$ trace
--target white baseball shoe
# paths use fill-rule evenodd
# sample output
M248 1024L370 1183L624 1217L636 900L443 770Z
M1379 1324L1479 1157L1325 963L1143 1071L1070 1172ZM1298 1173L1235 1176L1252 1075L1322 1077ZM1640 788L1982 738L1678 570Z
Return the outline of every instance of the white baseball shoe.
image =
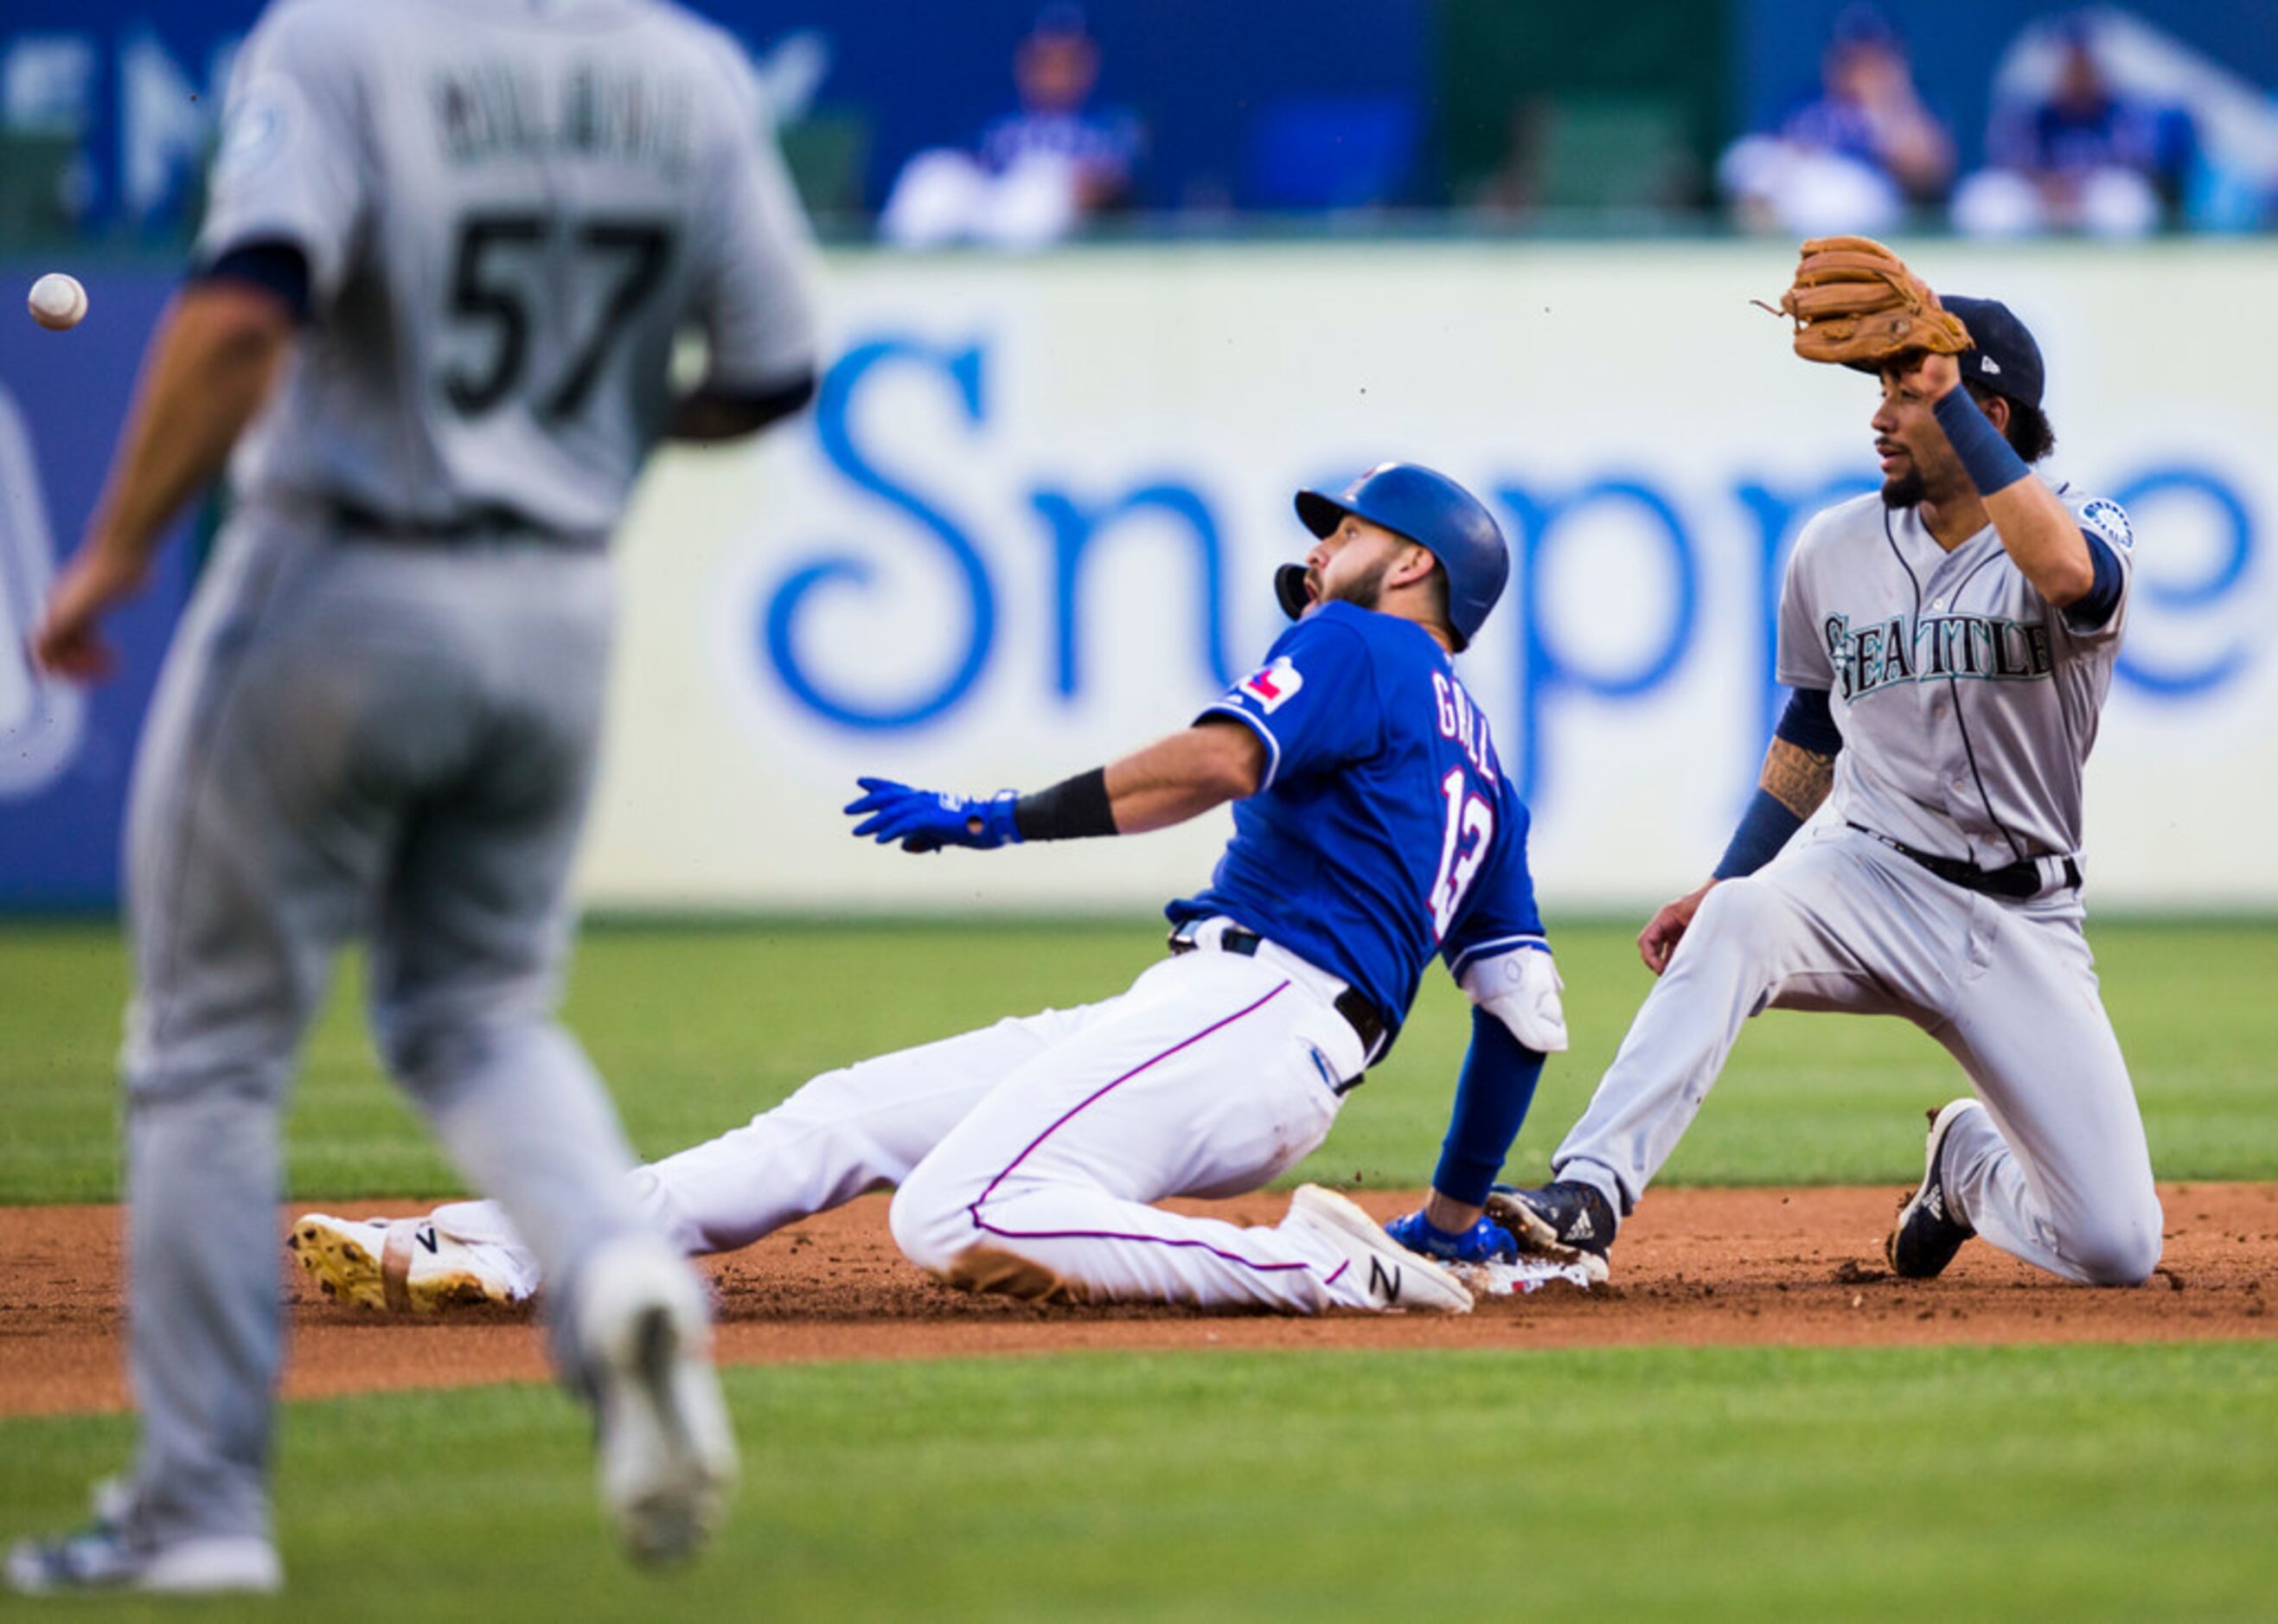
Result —
M116 1593L173 1595L273 1594L282 1589L283 1571L274 1544L259 1536L192 1538L154 1548L138 1542L129 1534L126 1519L126 1495L118 1483L106 1481L94 1489L95 1517L91 1526L66 1536L20 1542L11 1550L6 1565L7 1585L19 1594L34 1597Z
M599 1485L604 1509L631 1559L644 1566L664 1567L692 1557L721 1519L738 1472L730 1421L711 1363L709 1314L702 1286L684 1260L661 1239L639 1235L608 1243L585 1267L577 1294L576 1322L598 1427Z
M472 1248L439 1231L429 1218L353 1220L311 1213L297 1219L287 1241L287 1249L328 1297L387 1312L433 1314L453 1306L482 1303L512 1304L523 1300L513 1281Z
M1340 1283L1365 1296L1366 1307L1381 1311L1470 1313L1475 1305L1472 1292L1449 1270L1393 1239L1366 1212L1339 1193L1309 1183L1294 1193L1286 1223L1305 1228L1348 1261L1349 1278Z
M7 1574L9 1587L22 1596L47 1596L114 1592L168 1595L275 1594L282 1588L283 1570L273 1545L260 1537L194 1539L149 1551L135 1547L116 1530L97 1526L56 1540L20 1542L9 1554Z

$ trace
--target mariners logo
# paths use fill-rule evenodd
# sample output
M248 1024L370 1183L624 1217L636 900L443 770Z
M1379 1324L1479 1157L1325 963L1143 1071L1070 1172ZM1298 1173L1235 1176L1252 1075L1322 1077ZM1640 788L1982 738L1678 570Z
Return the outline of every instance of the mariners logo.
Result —
M1239 684L1239 692L1256 702L1269 715L1296 694L1303 686L1303 677L1288 656L1282 656Z
M296 86L279 76L271 75L254 81L230 109L215 162L218 172L233 179L246 177L267 166L271 160L287 149L296 137L302 122L302 99Z
M2114 545L2132 551L2132 531L2124 509L2117 503L2108 499L2098 498L2086 504L2080 511L2080 521Z

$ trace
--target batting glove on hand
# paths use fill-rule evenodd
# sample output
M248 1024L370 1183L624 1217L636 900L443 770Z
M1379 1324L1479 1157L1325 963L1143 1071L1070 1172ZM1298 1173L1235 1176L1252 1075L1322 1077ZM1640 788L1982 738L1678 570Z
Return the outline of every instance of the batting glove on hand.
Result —
M921 789L892 781L861 776L857 782L865 793L843 809L847 815L864 818L852 831L855 838L872 837L881 845L898 842L906 852L930 852L952 844L987 850L1021 841L1013 816L1016 795L1009 789L988 799L971 799Z
M1512 1234L1493 1220L1482 1216L1467 1231L1453 1232L1438 1228L1419 1209L1387 1223L1386 1233L1408 1249L1442 1262L1477 1264L1516 1262L1519 1248Z

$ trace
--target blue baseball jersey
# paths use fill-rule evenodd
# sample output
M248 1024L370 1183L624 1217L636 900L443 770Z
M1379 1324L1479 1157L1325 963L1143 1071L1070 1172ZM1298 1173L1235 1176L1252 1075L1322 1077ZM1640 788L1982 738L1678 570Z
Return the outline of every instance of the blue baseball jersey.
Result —
M1235 804L1235 832L1204 891L1166 909L1173 923L1223 914L1359 988L1395 1025L1405 1018L1427 958L1436 950L1458 979L1472 962L1544 940L1525 851L1529 816L1501 767L1486 718L1457 677L1447 653L1424 628L1406 620L1333 601L1310 613L1275 641L1264 664L1197 717L1231 717L1255 730L1269 757L1259 789Z

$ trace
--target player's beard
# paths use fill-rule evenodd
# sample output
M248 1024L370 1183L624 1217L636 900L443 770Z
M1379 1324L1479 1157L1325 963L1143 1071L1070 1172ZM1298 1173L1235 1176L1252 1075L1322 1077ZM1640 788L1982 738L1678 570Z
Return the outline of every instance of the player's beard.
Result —
M1918 469L1909 463L1905 472L1885 480L1880 490L1880 497L1884 507L1889 509L1910 508L1919 506L1926 495L1923 480Z
M1317 576L1314 585L1321 601L1339 600L1349 603L1359 608L1374 611L1380 606L1385 577L1392 565L1387 560L1364 574L1349 579L1332 589L1326 587Z

